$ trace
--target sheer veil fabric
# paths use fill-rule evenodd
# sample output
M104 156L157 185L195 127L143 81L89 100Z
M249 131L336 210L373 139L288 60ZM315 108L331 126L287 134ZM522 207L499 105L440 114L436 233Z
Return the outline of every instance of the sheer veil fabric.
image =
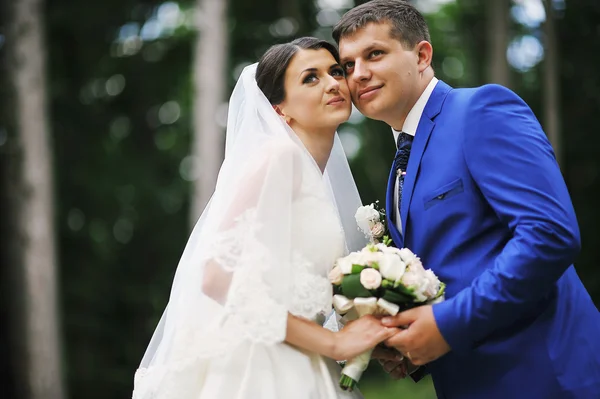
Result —
M331 312L331 288L325 275L335 257L362 248L366 238L357 230L354 215L361 202L339 139L336 135L332 152L323 175L300 140L275 111L255 82L256 63L244 69L232 93L229 104L225 157L212 198L193 229L176 271L168 304L150 342L136 375L133 395L135 399L197 398L211 367L211 359L231 359L229 367L234 374L236 362L256 345L267 348L281 345L285 338L288 312L314 320L321 314ZM288 346L290 351L301 352Z

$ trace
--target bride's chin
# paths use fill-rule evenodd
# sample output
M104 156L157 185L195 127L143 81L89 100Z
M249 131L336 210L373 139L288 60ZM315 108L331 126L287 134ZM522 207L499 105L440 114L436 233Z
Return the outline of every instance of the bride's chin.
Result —
M350 117L351 113L351 109L346 112L340 112L336 114L336 115L332 117L332 121L335 121L336 124L339 125L348 121Z

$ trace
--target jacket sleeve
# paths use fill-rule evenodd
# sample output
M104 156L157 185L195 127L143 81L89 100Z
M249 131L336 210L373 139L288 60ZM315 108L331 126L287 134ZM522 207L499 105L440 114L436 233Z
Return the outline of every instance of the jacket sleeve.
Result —
M481 87L471 98L468 116L470 120L463 139L464 156L471 176L500 221L510 229L512 236L496 259L493 267L486 270L467 287L449 300L434 306L434 314L440 332L455 351L468 351L478 342L496 330L508 326L532 309L551 289L564 272L573 262L580 249L580 236L576 218L569 194L549 141L531 110L515 93L497 84Z

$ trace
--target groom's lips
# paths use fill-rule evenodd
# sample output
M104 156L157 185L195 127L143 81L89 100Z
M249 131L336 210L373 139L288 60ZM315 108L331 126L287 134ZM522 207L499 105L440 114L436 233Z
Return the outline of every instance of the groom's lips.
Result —
M378 85L374 86L370 86L359 91L358 94L358 98L359 100L368 99L375 95L378 91L384 85Z

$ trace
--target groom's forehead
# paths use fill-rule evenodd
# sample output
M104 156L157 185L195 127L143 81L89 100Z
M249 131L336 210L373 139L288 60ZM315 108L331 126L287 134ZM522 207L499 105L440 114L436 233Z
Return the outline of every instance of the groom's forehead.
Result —
M388 22L371 22L340 38L339 45L340 56L342 60L345 58L354 57L375 47L391 40L396 40L391 33L391 27Z

